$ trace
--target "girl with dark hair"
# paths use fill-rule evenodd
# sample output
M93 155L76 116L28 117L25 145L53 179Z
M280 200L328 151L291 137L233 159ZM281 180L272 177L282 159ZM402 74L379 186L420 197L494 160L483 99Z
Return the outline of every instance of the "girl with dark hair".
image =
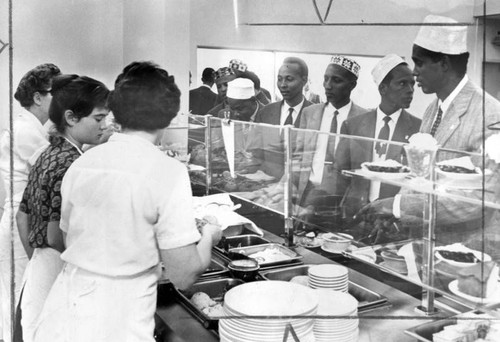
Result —
M156 147L165 129L179 111L180 93L173 77L151 62L134 62L125 68L117 80L110 101L110 108L123 132L113 134L108 142L90 149L67 170L61 189L62 199L61 228L65 234L66 248L61 257L65 264L50 292L40 317L40 324L36 332L35 341L130 341L153 342L154 318L156 307L157 284L161 273L160 260L164 263L166 276L176 287L184 289L192 284L209 265L211 258L211 249L222 237L219 225L207 224L197 231L192 206L192 193L186 167L181 162L167 156Z
M59 68L53 64L48 63L40 65L29 71L23 76L14 95L16 99L25 110L15 113L13 120L14 131L4 131L0 140L0 172L7 194L4 206L4 211L0 223L0 341L11 342L11 311L10 307L12 300L16 306L20 295L22 286L22 279L28 260L18 235L15 223L13 229L13 252L11 246L11 213L16 212L27 182L29 172L41 150L48 145L47 136L47 131L44 126L48 120L48 110L52 97L50 93L53 77L60 74ZM15 298L11 298L11 285L13 281ZM11 270L11 255L12 251L14 256L14 266ZM11 151L13 158L13 168L11 171ZM11 136L14 142L11 146ZM9 194L12 185L13 192ZM13 272L14 277L10 278Z
M88 77L75 75L62 75L54 78L51 92L53 97L49 111L49 116L55 128L51 133L49 147L43 151L31 170L26 188L16 217L21 241L30 259L25 276L25 283L21 300L23 338L25 342L33 341L35 325L49 291L63 264L59 256L64 249L62 233L59 227L61 211L61 182L68 168L82 153L82 144L97 144L105 128L105 118L108 114L107 101L109 91L103 83Z

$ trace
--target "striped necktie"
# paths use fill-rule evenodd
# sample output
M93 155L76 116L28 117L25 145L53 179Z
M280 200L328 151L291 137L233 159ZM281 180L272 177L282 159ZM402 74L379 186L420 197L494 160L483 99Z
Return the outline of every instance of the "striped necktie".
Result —
M391 119L390 115L386 115L383 119L384 120L384 124L379 133L378 138L378 139L385 140L389 140L390 132L390 128L388 124ZM377 142L375 147L376 153L380 156L386 154L387 147L387 143Z
M292 115L294 111L294 108L292 107L290 107L288 111L289 111L289 113L284 123L284 125L293 125L293 115Z
M443 112L442 111L441 107L439 107L438 110L435 120L431 129L430 135L434 136L441 121Z

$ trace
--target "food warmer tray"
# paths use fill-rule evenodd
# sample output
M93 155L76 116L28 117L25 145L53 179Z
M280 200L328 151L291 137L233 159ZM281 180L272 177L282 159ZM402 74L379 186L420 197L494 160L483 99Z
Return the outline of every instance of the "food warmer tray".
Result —
M197 320L201 322L204 327L208 329L218 329L218 319L207 315L200 310L192 303L190 299L195 292L204 292L214 300L217 302L223 302L224 294L230 289L236 286L245 283L241 280L232 278L220 278L222 279L203 280L196 283L186 290L179 290L174 287L174 292L182 306L194 316Z
M217 246L213 247L218 251L223 254L230 249L251 246L271 243L269 240L257 235L249 234L244 235L239 235L228 237L223 237Z
M216 253L212 253L211 262L209 266L205 272L199 277L203 279L215 277L226 276L229 274L229 270L226 266L227 264L227 260L218 254Z
M358 313L367 312L372 310L390 306L387 298L356 283L349 281L348 292L358 300ZM300 265L302 266L297 266L265 271L261 272L262 277L267 280L273 280L290 281L295 276L306 275L308 274L308 270L311 265Z
M276 243L270 243L254 246L235 248L230 249L229 252L246 255L246 256L272 248L272 249L276 249L280 252L289 257L284 260L264 262L259 262L260 268L261 270L292 263L297 264L302 262L301 260L303 256L288 248L280 244Z
M480 314L486 312L481 310L474 310L465 313L425 323L405 330L406 334L420 341L425 342L433 342L433 334L443 330L446 326L450 325L457 324L458 320L462 315L466 315L472 312L476 314ZM488 307L488 310L497 311L500 313L500 304L497 303Z

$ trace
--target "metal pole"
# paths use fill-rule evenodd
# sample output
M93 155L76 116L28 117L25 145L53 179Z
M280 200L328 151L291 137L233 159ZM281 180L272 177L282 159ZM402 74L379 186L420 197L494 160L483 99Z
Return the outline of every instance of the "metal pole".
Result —
M288 125L283 128L284 134L285 167L285 171L284 173L285 177L284 196L284 225L286 245L289 247L294 246L294 228L292 215L293 213L293 208L292 197L293 193L292 182L292 149L291 128L294 126Z

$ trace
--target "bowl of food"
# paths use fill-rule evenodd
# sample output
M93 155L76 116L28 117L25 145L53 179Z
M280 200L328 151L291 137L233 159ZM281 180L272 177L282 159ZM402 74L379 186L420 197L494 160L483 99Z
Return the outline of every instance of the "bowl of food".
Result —
M322 235L323 241L322 248L328 252L340 254L348 249L352 242L353 238L351 235L340 233L332 234L334 233L329 233Z
M444 185L458 186L459 187L481 186L483 175L481 168L475 166L472 162L470 156L457 158L443 161L436 163L436 173L438 177L438 182ZM488 169L484 169L484 176L487 177L491 176L492 171Z
M405 274L407 274L407 267L405 259L403 256L398 255L396 251L387 250L383 250L380 254L384 261L380 264L383 266L398 273Z
M260 268L259 263L253 259L249 258L245 259L234 260L229 263L228 267L233 277L240 279L244 281L249 281L254 280L257 275Z
M441 246L435 248L435 255L437 260L445 262L453 266L460 268L468 267L480 262L487 262L492 260L491 256L487 254L480 251L470 249L458 243L447 246Z
M410 172L409 167L405 166L398 162L391 159L374 162L365 162L361 164L361 167L364 172L372 175L382 177L386 179L402 179L406 177Z

